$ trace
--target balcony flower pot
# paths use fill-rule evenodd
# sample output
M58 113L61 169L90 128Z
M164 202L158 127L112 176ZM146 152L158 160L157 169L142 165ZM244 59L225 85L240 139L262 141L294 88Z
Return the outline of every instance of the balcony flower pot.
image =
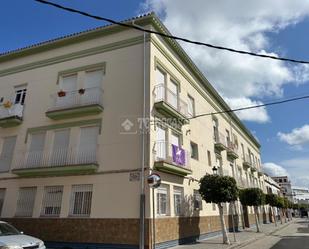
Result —
M10 108L12 106L12 102L11 101L7 101L2 105L6 108Z
M61 90L57 93L58 95L58 97L62 97L66 96L66 92L62 90Z
M83 88L82 88L78 90L78 92L81 96L82 95L85 93L85 89Z

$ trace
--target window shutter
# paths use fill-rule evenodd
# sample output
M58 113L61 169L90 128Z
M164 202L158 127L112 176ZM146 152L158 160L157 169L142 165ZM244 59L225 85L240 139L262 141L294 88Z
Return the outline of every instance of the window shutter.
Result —
M70 162L67 161L68 157L68 153L70 153L69 148L70 133L70 129L67 129L63 130L55 131L54 135L53 152L52 151L51 165L65 165Z
M94 162L96 161L96 157L97 139L99 132L99 127L95 126L93 127L85 127L81 128L80 140L79 149L79 159L80 163L85 163Z
M29 150L27 158L27 165L28 167L41 166L43 157L44 146L45 142L45 138L46 132L40 132L42 133L37 133L31 134L31 141Z
M103 78L103 71L101 70L96 70L98 71L94 71L86 72L85 84L85 88L101 88L101 86Z

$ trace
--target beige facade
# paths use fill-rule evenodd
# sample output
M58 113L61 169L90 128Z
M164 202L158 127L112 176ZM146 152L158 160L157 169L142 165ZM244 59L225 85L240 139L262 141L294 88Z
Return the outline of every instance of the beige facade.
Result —
M218 174L234 176L240 188L252 186L265 189L261 168L260 145L233 113L214 114L195 118L196 115L216 112L228 109L226 104L177 43L152 35L146 34L145 45L142 32L110 26L93 30L0 55L0 140L0 164L1 168L0 181L2 208L0 216L49 241L118 244L136 246L138 242L138 221L140 213L140 171L144 162L146 176L153 172L161 174L162 186L153 193L146 184L146 246L151 245L151 222L154 210L157 229L157 243L173 244L180 239L218 231L218 210L214 205L199 201L198 180L207 173L211 174L214 166L218 167ZM164 32L168 32L154 15L150 14L134 20L138 24ZM71 233L65 229L70 225L86 224L88 237L84 235L86 228ZM143 105L147 125L144 136L139 126L143 117ZM31 227L30 222L42 227L49 223L47 232ZM188 227L191 218L198 229L186 230L181 225ZM90 229L97 226L104 230L104 236L96 233ZM226 206L227 224L231 213L230 208ZM174 225L166 232L166 223ZM252 221L250 208L247 219ZM238 215L242 212L238 202ZM53 236L60 229L62 234ZM143 157L143 138L145 152Z

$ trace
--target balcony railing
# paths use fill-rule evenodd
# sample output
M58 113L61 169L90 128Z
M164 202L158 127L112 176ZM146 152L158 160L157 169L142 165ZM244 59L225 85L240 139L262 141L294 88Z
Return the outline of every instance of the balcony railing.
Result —
M190 158L189 152L180 147L169 143L165 141L156 141L155 143L153 152L154 156L155 167L157 170L183 176L187 175L191 173L189 160Z
M217 149L222 150L226 149L227 145L225 136L221 133L218 131L217 130L214 134L214 138L215 146Z
M244 154L246 155L243 155L243 164L248 167L251 167L252 166L252 162L250 156L248 154Z
M62 168L66 170L72 168L72 166L75 170L78 165L78 170L82 171L84 166L84 170L89 170L86 165L97 165L97 148L93 148L92 146L84 146L82 147L58 148L53 150L33 151L20 152L16 154L13 165L13 172L15 171L18 173L21 169L23 173L24 170L39 169L49 169Z
M236 145L237 144L232 143L234 142L228 141L227 144L227 155L233 159L237 159L238 157L238 149Z
M23 111L24 107L21 103L13 104L13 102L9 102L1 105L0 106L0 126L3 127L8 127L20 124L22 120L23 116Z
M52 95L52 102L51 107L47 110L49 111L79 107L81 106L100 105L102 106L102 98L103 90L99 87L94 87L92 88L87 88L74 91L67 92L63 92L62 94L57 93Z
M162 102L162 101L166 103L175 110L182 115L187 118L189 117L188 111L188 107L187 103L180 98L179 95L176 94L163 84L159 84L161 85L156 85L154 88L154 99L155 103Z

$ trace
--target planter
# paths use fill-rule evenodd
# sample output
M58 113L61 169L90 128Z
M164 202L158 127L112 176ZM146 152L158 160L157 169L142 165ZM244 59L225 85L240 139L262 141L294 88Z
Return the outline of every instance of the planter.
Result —
M6 108L10 108L12 106L12 102L8 101L7 101L2 105Z
M66 92L62 90L57 93L58 95L58 97L62 97L66 96Z
M78 92L81 96L82 95L85 93L85 89L83 88L82 88L78 90Z

